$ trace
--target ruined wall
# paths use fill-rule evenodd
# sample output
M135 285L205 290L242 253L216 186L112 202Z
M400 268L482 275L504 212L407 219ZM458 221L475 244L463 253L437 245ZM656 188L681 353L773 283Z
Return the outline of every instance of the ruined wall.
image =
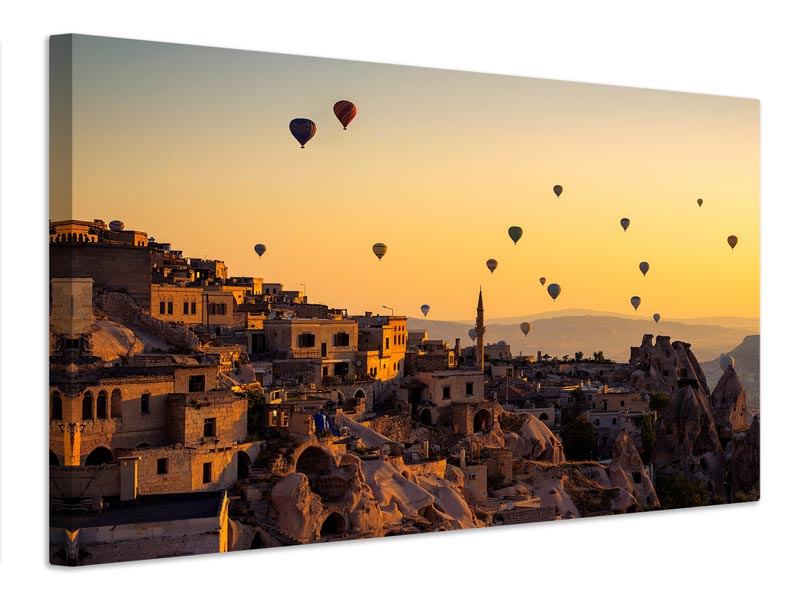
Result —
M187 329L180 325L170 323L154 318L143 309L141 304L137 305L136 298L129 294L112 291L103 293L96 297L95 305L112 318L132 327L140 329L162 340L168 344L176 348L191 350L198 350L200 342L196 335ZM150 288L148 280L148 287L147 305L149 309L149 294ZM94 288L97 292L97 284Z

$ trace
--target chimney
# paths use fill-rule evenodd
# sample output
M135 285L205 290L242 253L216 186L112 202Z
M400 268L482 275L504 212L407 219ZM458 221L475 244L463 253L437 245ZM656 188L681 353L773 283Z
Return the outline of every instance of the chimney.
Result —
M368 318L372 317L372 312L370 311L365 311L365 317Z
M466 467L466 450L463 446L460 451L460 454L459 465L461 469L465 469Z
M542 355L541 350L538 350L537 353L537 362L541 362L542 360Z
M461 356L461 345L460 338L456 338L455 341L455 351L456 359L459 359Z

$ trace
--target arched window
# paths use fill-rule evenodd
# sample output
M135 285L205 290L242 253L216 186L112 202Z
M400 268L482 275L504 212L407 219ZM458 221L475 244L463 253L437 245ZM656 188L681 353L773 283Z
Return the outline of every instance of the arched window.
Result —
M51 398L51 420L59 421L63 419L63 415L62 400L60 393L57 391L53 391Z
M83 398L82 409L82 420L93 420L93 395L91 391L86 391Z
M118 389L113 389L111 395L111 418L122 418L122 400L121 391Z
M97 398L97 419L108 419L108 395L106 391L99 391Z

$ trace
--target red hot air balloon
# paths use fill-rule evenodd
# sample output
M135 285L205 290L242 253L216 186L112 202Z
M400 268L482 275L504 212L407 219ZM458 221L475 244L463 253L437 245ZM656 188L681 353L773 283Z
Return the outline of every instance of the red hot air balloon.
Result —
M357 112L356 106L352 102L345 100L340 100L334 104L333 111L337 118L343 126L344 130L347 130L347 127L355 117Z
M290 132L301 145L301 148L304 148L305 144L316 134L316 126L314 122L309 119L303 118L292 119L289 125Z

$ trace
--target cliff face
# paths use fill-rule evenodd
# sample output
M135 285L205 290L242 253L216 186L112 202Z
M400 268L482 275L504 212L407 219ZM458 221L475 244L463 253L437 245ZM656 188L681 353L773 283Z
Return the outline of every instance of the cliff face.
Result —
M533 415L525 415L518 426L512 431L503 432L505 446L511 449L514 457L551 463L560 464L566 461L562 443L544 423Z
M734 433L747 430L748 426L746 403L746 392L733 366L729 366L717 384L711 396L711 404L714 416L714 420L718 434L723 443L730 440Z
M669 393L682 381L687 382L694 382L706 395L710 393L701 367L691 350L691 344L678 341L670 343L670 338L666 336L657 336L654 344L652 335L648 334L643 337L642 345L638 347L631 347L630 364L633 369L630 380L631 387L643 391L653 391Z
M669 405L658 427L652 459L657 476L677 474L703 481L711 494L722 496L725 458L717 433L712 412L707 397L702 388L695 389L692 385L685 385L675 389L670 396Z

